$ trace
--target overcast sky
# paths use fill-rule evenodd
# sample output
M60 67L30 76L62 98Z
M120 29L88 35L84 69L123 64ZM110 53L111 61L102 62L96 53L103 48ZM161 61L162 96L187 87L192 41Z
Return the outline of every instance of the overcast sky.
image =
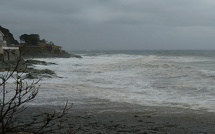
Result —
M133 50L164 49L215 49L215 0L1 0L0 7L0 25L8 29L13 33L15 38L19 41L19 36L23 34L39 34L41 39L45 38L46 40L51 41L67 50Z

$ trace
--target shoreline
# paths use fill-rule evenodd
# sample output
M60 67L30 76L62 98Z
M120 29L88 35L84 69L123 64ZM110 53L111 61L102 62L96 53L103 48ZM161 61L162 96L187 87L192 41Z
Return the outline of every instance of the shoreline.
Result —
M70 129L73 133L82 134L80 133L93 134L110 134L108 133L117 134L122 134L126 133L131 134L149 134L153 133L158 134L172 133L177 134L186 133L190 134L191 133L195 134L198 133L215 133L215 129L214 127L215 123L214 119L215 117L215 113L212 113L204 111L165 107L143 106L135 105L124 103L111 103L97 108L89 106L88 108L84 107L77 107L77 105L74 105L71 110L66 116L62 118L64 126L65 126L60 132L64 133ZM20 120L25 121L30 120L31 116L39 112L51 112L55 109L59 109L58 106L49 107L45 108L44 106L30 106L23 114L22 112Z

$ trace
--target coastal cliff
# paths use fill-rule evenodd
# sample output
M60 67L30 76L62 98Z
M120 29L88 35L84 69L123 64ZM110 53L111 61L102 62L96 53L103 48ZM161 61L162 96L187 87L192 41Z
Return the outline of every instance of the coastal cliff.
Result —
M22 34L20 37L20 43L14 38L12 33L10 33L9 29L0 26L0 30L4 35L4 40L6 41L6 45L9 46L15 47L19 47L20 53L22 57L29 57L33 58L38 57L61 57L65 58L72 57L81 58L79 57L68 54L65 50L63 50L61 46L57 45L56 45L51 41L47 41L44 39L40 39L40 35L38 34Z
M41 40L39 35L37 34L24 34L20 36L20 42L21 42L19 46L21 54L21 55L29 57L29 56L38 57L70 57L70 55L64 50L63 50L61 46L56 45L51 41L49 42L44 39Z

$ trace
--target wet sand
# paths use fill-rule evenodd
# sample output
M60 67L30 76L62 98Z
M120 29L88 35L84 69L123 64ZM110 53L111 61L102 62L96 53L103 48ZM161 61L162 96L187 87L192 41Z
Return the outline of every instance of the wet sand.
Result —
M74 105L70 112L64 117L61 121L63 128L60 132L55 133L68 133L66 132L81 134L215 134L215 114L210 112L193 110L177 108L159 107L154 107L135 105L125 103L121 103L105 102L101 103L96 103L93 105ZM30 107L19 117L22 117L18 120L23 122L28 121L33 117L31 116L41 112L49 112L60 107L40 106Z

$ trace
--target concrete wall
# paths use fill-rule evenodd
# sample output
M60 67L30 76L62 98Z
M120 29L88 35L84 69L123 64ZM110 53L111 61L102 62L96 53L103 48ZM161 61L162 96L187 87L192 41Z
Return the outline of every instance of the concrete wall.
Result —
M19 48L9 47L2 47L3 51L3 54L0 54L0 55L1 60L3 57L3 61L17 61L20 57L20 53Z
M19 58L19 50L14 50L6 49L8 50L4 50L4 61L17 61Z

